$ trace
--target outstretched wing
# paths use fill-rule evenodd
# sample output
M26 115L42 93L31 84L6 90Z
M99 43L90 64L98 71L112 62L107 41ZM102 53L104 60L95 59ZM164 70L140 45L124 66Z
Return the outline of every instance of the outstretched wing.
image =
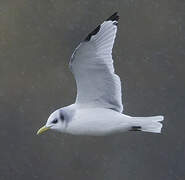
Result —
M114 72L113 62L112 55L112 50L117 30L117 25L119 16L115 13L105 21L89 34L85 39L75 50L72 56L69 64L75 78L77 86L77 91L76 104L87 107L100 107L109 108L117 111L121 113L123 109L121 93L121 85L120 78Z

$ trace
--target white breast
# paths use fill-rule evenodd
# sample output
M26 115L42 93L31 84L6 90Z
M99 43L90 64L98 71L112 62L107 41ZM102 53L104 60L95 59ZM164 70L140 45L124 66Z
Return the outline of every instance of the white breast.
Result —
M110 109L100 108L88 108L86 109L82 108L84 109L79 109L77 110L73 120L70 122L66 131L68 133L78 135L103 135L107 134L112 133L119 130L124 131L124 127L126 130L129 124L130 118L130 117Z

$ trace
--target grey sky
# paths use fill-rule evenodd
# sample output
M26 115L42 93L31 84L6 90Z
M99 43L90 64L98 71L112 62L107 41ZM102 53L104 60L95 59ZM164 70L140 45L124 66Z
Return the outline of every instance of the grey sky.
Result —
M39 0L35 1L19 0L0 0L0 114L1 118L0 133L0 179L5 180L15 179L13 180L53 179L57 180L68 179L82 180L88 179L115 180L180 180L185 179L184 165L185 151L185 135L184 131L185 121L185 85L184 81L185 73L185 1L135 0L79 0L75 1L69 0ZM68 68L69 59L74 49L83 38L92 30L115 11L119 12L120 18L117 36L113 52L115 63L115 68L122 81L123 102L125 113L135 116L161 114L165 116L163 134L137 133L127 133L104 137L89 137L64 135L51 132L46 133L41 136L36 136L37 129L44 124L50 113L58 108L72 103L76 95L76 88L74 79Z

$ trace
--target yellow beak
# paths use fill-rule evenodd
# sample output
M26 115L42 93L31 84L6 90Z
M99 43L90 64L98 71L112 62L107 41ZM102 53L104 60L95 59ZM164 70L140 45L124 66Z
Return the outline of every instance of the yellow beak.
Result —
M37 135L41 134L49 129L48 127L44 126L42 127L37 131Z

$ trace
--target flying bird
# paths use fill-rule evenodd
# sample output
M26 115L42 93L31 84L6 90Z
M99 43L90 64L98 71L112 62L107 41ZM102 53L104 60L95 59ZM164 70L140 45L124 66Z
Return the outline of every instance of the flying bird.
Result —
M156 133L160 133L162 126L160 122L164 120L163 116L139 117L132 117L122 113L123 109L122 101L121 84L119 76L114 71L112 55L112 50L116 35L119 17L117 12L116 12L90 33L88 35L79 45L75 50L71 57L69 66L75 78L77 87L77 94L75 103L71 105L58 109L50 115L45 125L37 131L38 135L50 129L63 133L67 133L75 135L84 135L101 136L119 132L134 131L142 131Z

